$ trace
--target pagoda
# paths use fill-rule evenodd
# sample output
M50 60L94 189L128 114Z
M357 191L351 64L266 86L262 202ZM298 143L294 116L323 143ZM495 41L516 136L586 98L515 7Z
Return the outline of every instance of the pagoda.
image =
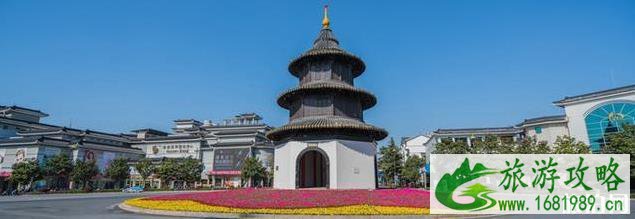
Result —
M376 141L383 139L387 136L386 130L364 123L363 111L376 105L376 96L364 90L354 87L354 79L364 72L366 66L360 58L341 48L331 29L327 6L325 6L321 30L311 49L291 61L288 68L289 72L299 79L299 86L282 93L277 100L278 105L290 111L290 122L267 133L267 137L276 142L274 165L274 188L286 189L318 187L337 189L348 189L352 188L367 189L376 188Z

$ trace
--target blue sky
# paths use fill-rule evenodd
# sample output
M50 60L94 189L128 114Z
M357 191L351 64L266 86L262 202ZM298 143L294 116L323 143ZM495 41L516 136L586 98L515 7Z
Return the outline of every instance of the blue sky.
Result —
M43 122L113 132L126 132L132 129L149 127L168 131L174 119L187 118L218 121L242 112L260 113L268 124L276 126L286 123L289 113L275 104L276 95L298 83L287 71L288 61L309 47L320 29L322 5L330 3L331 25L342 46L363 58L368 70L356 80L356 85L371 91L378 97L378 104L364 114L366 121L387 129L396 139L442 128L501 126L513 125L526 118L563 113L552 102L568 96L635 83L635 1L381 1L68 1L0 0L0 105L17 105L39 109L52 115Z

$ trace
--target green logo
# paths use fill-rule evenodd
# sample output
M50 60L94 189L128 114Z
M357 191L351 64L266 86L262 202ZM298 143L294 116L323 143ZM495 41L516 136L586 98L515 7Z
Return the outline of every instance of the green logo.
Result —
M435 196L439 202L449 208L456 210L460 210L481 211L493 207L496 203L495 199L487 196L495 191L479 183L474 184L466 187L467 189L462 192L460 196L466 196L474 198L474 201L470 203L459 203L453 200L453 194L458 187L482 176L498 173L496 170L486 167L480 163L476 163L473 169L470 169L469 161L467 157L458 169L456 169L452 175L447 173L443 175L435 189Z

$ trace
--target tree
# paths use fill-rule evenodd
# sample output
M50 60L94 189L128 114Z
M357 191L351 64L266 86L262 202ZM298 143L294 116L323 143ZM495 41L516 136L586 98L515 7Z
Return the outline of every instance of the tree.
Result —
M73 164L69 158L66 154L59 154L50 158L46 159L42 168L43 175L51 181L51 189L57 189L66 188L65 183L69 176L73 168Z
M162 182L161 184L163 188L168 183L173 180L176 180L179 174L178 172L178 168L177 164L174 159L167 158L160 164L156 170L156 173L161 180Z
M570 136L558 136L555 143L554 144L554 153L557 154L586 154L590 153L589 147L587 145L580 141L578 141L574 138Z
M458 142L442 140L441 142L436 144L435 146L434 153L439 154L467 154L471 153L471 149L469 147L466 142Z
M129 172L128 160L125 158L119 158L112 160L109 166L106 170L106 175L115 181L115 188L120 188L120 187L125 180L126 179L128 179L130 175Z
M261 161L256 157L249 157L244 160L241 171L241 177L243 181L243 182L247 182L247 187L253 187L257 185L260 181L266 177L266 171L264 166L263 166Z
M522 139L517 143L511 147L511 153L520 154L546 154L551 153L551 150L545 141L538 142L535 138L531 137L527 137Z
M484 140L480 141L480 140L472 142L473 144L473 148L469 151L473 154L496 154L500 153L505 150L501 149L502 145L500 144L499 140L496 136L490 135L486 135L488 136L485 136Z
M420 171L423 167L425 163L423 159L416 155L411 155L413 156L409 156L405 163L404 167L402 170L401 174L401 178L404 184L408 185L409 184L416 184L419 180L421 177L421 171Z
M398 178L400 173L403 166L403 157L399 149L396 145L392 137L388 145L380 149L380 157L378 166L382 170L387 181L389 186L393 186Z
M75 164L71 173L71 179L76 183L83 189L87 191L92 189L92 186L90 180L98 174L99 174L99 170L94 160L88 161L76 160Z
M602 149L602 153L611 154L630 154L630 162L631 178L635 177L635 141L635 125L631 124L624 124L622 127L623 131L615 133L611 133L606 136L607 142Z
M534 152L536 154L548 154L553 153L553 152L552 148L548 145L546 141L542 141L537 143Z
M201 178L201 174L204 169L204 166L200 160L189 157L185 159L177 166L178 171L177 178L178 180L182 180L190 184L200 180Z
M147 178L152 175L155 171L155 167L149 159L144 158L144 159L139 160L139 161L135 166L135 168L139 174L143 181L143 185L145 186Z
M12 168L13 170L10 179L11 182L17 185L18 190L22 188L23 186L27 187L27 188L31 186L32 182L40 178L41 177L40 173L40 169L37 160L30 160L25 162L15 163Z

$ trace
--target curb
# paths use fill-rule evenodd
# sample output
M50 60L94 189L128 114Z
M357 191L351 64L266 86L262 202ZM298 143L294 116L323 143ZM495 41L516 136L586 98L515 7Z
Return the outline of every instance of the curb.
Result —
M133 213L142 214L158 215L165 216L190 217L199 218L239 218L247 215L229 214L210 213L202 212L193 212L177 211L157 210L140 208L131 206L124 203L121 203L117 206L122 210ZM252 215L257 217L259 215Z
M486 218L493 218L501 215L464 216L458 215L287 215L265 214L241 214L219 213L197 212L176 211L158 210L140 208L128 205L124 203L121 203L117 206L122 210L128 212L139 214L144 214L166 216L168 216L202 218L286 218L358 218L435 218L439 219L444 218L469 218L473 219Z

